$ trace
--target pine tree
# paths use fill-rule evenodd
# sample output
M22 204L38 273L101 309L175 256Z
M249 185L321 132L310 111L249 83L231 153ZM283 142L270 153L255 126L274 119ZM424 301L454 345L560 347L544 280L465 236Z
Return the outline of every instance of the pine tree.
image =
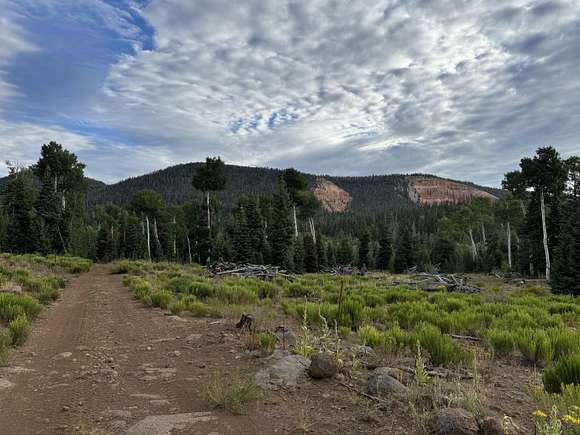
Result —
M365 228L359 240L358 268L365 269L370 265L369 259L370 249L370 235L367 229Z
M244 208L240 207L234 217L234 228L232 238L233 255L236 262L249 262L252 253L251 246L251 240L248 231L248 227Z
M272 202L272 220L268 229L269 235L269 240L271 251L272 263L277 266L288 267L290 263L290 256L293 233L293 229L291 217L290 200L289 195L284 180L280 178L277 192L274 194Z
M318 236L316 240L316 251L318 263L318 268L319 272L323 268L328 266L328 262L327 255L326 257L327 250L321 236Z
M396 249L394 261L394 273L402 273L415 265L415 248L413 238L412 230L409 225L404 225L401 229L396 245Z
M348 265L353 263L354 255L351 243L347 238L342 238L338 247L336 258L337 264L342 265Z
M580 224L580 197L569 197L565 203L562 212L562 217L560 233L560 243L555 251L554 260L554 266L551 284L554 292L559 293L572 294L580 297Z
M40 160L30 168L42 183L42 188L38 200L37 209L44 222L46 242L50 251L60 253L67 253L70 247L71 232L84 224L86 196L86 182L84 176L85 165L79 162L76 155L55 142L51 142L42 146Z
M293 245L293 268L292 268L294 272L300 274L304 273L305 269L305 255L304 240L302 236L299 236L295 241Z
M391 269L391 263L393 255L392 237L391 232L387 225L383 225L380 232L379 249L377 257L377 268L380 270L386 271Z
M33 181L32 174L30 170L11 167L9 178L4 194L3 205L7 220L6 240L5 242L7 250L18 253L31 253L39 250L40 246L40 237L41 225L35 208L35 204L37 193L33 185Z
M304 255L304 268L305 272L310 273L315 273L319 271L318 261L317 250L311 235L306 233L303 237Z
M225 174L225 165L220 157L215 158L207 157L205 163L199 166L196 173L193 177L192 181L193 187L203 192L206 198L207 226L211 235L212 223L210 197L210 192L220 191L225 189L227 180Z

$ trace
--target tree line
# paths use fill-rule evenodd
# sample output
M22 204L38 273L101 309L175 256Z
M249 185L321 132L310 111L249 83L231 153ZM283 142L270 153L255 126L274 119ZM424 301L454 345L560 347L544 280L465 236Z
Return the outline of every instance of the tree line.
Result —
M563 160L553 147L539 148L534 156L522 158L519 170L505 174L503 187L508 193L496 201L478 197L462 205L405 206L388 208L379 212L363 211L332 214L322 210L304 175L291 168L280 172L275 191L270 194L241 196L230 210L221 207L218 193L228 188L224 162L219 158L208 158L190 174L192 188L204 194L179 205L166 204L159 192L145 189L133 194L126 205L106 204L87 207L84 167L75 155L54 141L42 146L39 162L29 168L11 166L9 178L2 192L0 215L0 249L4 251L73 254L105 262L120 258L206 263L221 260L276 265L297 273L315 272L339 265L354 264L361 268L401 273L411 269L447 272L476 272L509 271L532 277L547 277L557 291L580 294L580 159L575 156Z

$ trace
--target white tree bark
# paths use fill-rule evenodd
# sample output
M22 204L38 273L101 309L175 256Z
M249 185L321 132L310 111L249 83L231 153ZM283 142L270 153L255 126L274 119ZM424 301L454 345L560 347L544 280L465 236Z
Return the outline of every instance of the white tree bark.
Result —
M473 232L471 228L470 228L468 232L469 234L472 247L472 251L473 259L476 260L478 255L477 251L477 247L474 240L473 236Z
M147 243L147 247L148 257L149 261L151 261L151 257L150 238L150 225L148 216L147 215L145 216L146 220L146 229Z
M191 265L192 261L192 257L191 246L189 235L186 236L187 240L188 250L189 262Z
M484 245L486 245L486 235L484 222L481 223L482 237Z
M295 233L295 237L297 238L299 234L298 231L297 216L296 207L297 206L293 205L293 216Z
M548 243L547 229L546 224L545 208L544 195L543 190L540 194L541 216L542 220L543 240L544 249L545 255L546 273L546 280L550 280L550 270L551 272L550 257Z
M509 220L507 223L507 241L508 261L508 267L510 271L512 268L512 259L511 240L511 228Z
M313 219L311 216L309 219L309 223L311 234L314 244L316 244L316 233Z
M211 220L210 201L210 194L208 190L206 193L207 217L207 222L208 228L211 232Z

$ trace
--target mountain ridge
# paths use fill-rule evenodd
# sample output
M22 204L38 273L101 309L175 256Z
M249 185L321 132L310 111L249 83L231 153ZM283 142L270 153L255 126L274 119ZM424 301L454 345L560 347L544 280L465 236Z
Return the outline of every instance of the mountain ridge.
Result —
M332 206L325 204L325 197L317 195L326 210L332 212L356 211L377 212L389 207L414 206L419 204L463 202L472 198L482 196L492 199L502 197L502 190L490 187L480 186L473 183L448 179L428 174L396 174L357 176L338 176L303 173L311 189L315 191L323 184L341 198L328 197L328 201L336 204ZM195 190L191 184L191 179L200 162L192 162L172 166L90 190L88 194L88 201L91 206L106 203L125 205L134 193L146 189L157 190L168 204L178 205L195 198L201 198L201 192ZM216 194L226 208L233 207L241 195L269 195L275 191L278 178L283 170L273 168L226 165L227 189ZM435 192L436 199L432 200L412 193L415 188L413 180L418 177L430 180L430 193Z

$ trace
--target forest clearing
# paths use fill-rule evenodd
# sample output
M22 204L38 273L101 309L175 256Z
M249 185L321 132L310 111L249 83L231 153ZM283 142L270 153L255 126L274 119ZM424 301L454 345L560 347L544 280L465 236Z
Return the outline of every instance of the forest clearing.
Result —
M547 433L557 426L563 433L578 434L578 363L580 304L574 296L552 295L542 283L523 284L484 275L469 275L468 280L482 289L479 294L419 290L391 283L407 280L409 276L371 273L365 276L318 274L294 275L267 280L217 275L200 266L122 260L111 265L92 265L73 258L2 255L2 297L10 296L14 299L0 299L4 337L13 337L0 372L0 400L3 405L0 424L5 433L79 433L84 434L231 433L405 433L512 434ZM42 309L42 287L58 278L68 283L59 301ZM23 313L33 319L29 339L20 339L13 321ZM23 293L10 291L18 281Z

